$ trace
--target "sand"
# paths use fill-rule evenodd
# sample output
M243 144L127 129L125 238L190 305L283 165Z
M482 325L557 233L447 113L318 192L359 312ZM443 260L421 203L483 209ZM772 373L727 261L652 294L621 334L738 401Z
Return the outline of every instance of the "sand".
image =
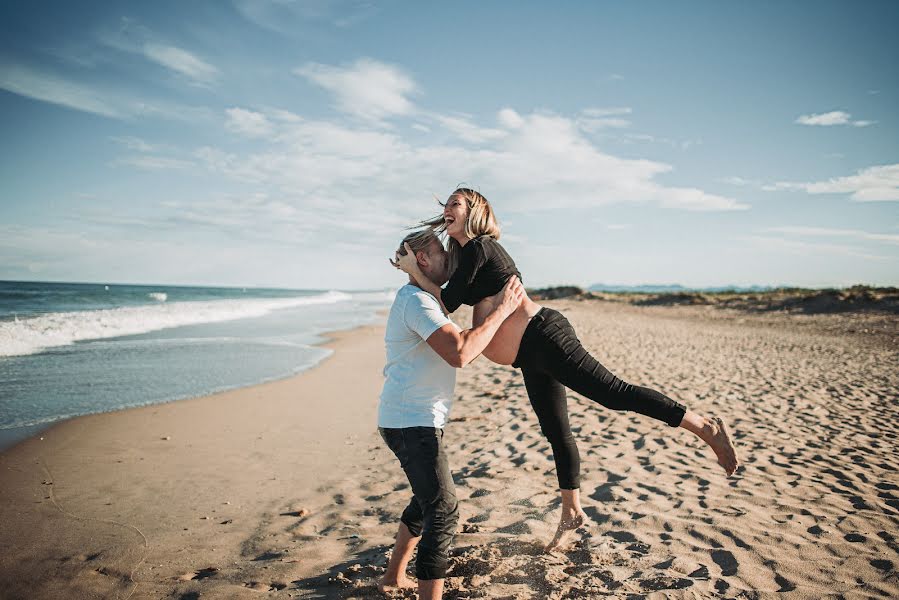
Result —
M744 467L728 480L710 451L690 434L634 414L609 411L570 393L571 420L582 453L582 498L591 523L562 551L548 556L540 551L558 523L556 480L548 445L541 436L517 371L480 359L459 373L457 400L446 437L460 501L460 528L455 541L446 598L744 598L899 597L899 481L896 442L899 431L899 328L896 319L865 315L752 315L701 307L642 307L596 301L556 301L545 303L565 312L594 356L623 378L667 392L698 412L724 416L733 430ZM201 399L71 420L5 453L0 460L0 577L4 598L372 598L410 490L397 463L373 428L383 355L381 327L369 327L337 336L332 357L298 377Z

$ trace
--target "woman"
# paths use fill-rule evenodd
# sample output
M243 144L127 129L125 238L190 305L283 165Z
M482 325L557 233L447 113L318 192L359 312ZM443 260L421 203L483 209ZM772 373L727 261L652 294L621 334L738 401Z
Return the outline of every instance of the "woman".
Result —
M552 551L562 543L566 533L576 529L586 522L579 495L580 457L568 420L565 386L610 409L634 411L692 432L711 447L729 477L740 465L728 428L720 417L706 417L688 410L681 404L654 390L625 383L602 366L584 349L567 319L558 311L538 305L525 294L519 308L505 320L483 353L491 361L521 369L529 399L544 433L552 448L562 500L562 513L557 531L545 550ZM423 274L408 249L406 256L398 256L396 266L414 277L424 289L440 300L447 312L453 312L463 303L473 306L473 326L480 324L491 310L490 299L513 274L520 276L511 258L499 244L500 231L490 204L482 194L467 188L459 188L450 195L442 214L422 224L448 236L449 270L452 274L445 288L441 289Z

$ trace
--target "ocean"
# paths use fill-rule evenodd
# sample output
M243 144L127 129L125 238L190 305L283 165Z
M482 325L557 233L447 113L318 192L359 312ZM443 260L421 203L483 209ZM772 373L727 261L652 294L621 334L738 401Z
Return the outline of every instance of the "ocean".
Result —
M0 281L0 449L6 448L57 421L76 416L183 399L286 377L315 365L330 353L320 346L327 332L349 329L379 320L378 312L389 307L396 290L353 291L194 287L159 285L130 285Z

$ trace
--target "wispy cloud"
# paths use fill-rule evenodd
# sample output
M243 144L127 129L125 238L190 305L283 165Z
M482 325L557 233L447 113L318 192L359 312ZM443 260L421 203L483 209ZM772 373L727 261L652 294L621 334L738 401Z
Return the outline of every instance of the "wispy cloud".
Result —
M265 137L273 134L274 128L272 124L264 114L236 107L226 109L226 128L230 131L250 137Z
M857 127L866 127L875 124L875 121L865 120L857 120L853 121L850 113L843 111L833 111L824 113L800 115L794 123L811 126L826 126L851 125Z
M377 122L389 117L414 113L415 108L409 97L418 91L418 86L412 78L399 67L367 58L362 58L349 65L335 66L316 63L308 63L296 69L295 73L324 88L334 94L339 110L366 120Z
M156 99L151 100L138 98L118 90L75 81L44 70L34 68L26 65L0 62L0 88L21 96L92 114L120 120L160 117L165 119L194 122L208 118L208 112L205 108L179 105Z
M145 155L137 155L124 157L117 159L113 164L118 164L131 166L146 170L161 170L184 169L196 166L193 162L177 158L161 156Z
M183 49L174 46L151 42L143 45L143 53L148 59L173 71L187 77L195 83L204 84L210 84L215 81L219 73L218 69L189 52Z
M612 128L625 128L630 126L631 122L622 116L631 114L632 109L628 107L615 107L613 108L589 108L582 110L578 118L578 122L582 129L588 132L594 132L601 129Z
M325 0L307 1L261 0L234 0L234 6L243 17L260 27L286 35L296 35L298 26L307 23L318 25L328 23L339 28L351 27L368 19L378 12L379 7L367 0Z
M769 232L781 233L800 236L819 237L846 237L869 241L876 241L891 244L899 245L899 234L892 234L874 233L853 229L847 229L801 226L779 226L765 229L764 231Z
M742 187L748 187L761 186L762 182L758 180L753 179L749 179L737 176L730 176L721 179L718 181L731 185Z
M33 69L26 66L0 62L0 88L19 95L89 113L112 118L120 119L132 116L133 112L109 99L108 95L87 85L74 82L49 73Z
M140 55L149 61L185 78L193 85L208 87L216 81L220 72L217 68L194 53L162 39L147 27L130 18L122 18L116 31L105 31L96 36L96 42L103 46L126 53Z
M777 237L749 235L751 236L738 236L742 240L747 241L767 251L783 252L805 256L815 256L823 254L835 256L847 256L869 260L889 260L890 257L870 253L853 246L842 244L811 242Z
M161 146L151 144L140 138L132 136L113 136L108 139L124 147L129 150L146 153L151 152L156 152Z
M796 191L804 191L810 194L851 194L851 199L860 202L887 201L899 201L899 163L893 164L868 167L859 171L855 175L833 178L825 181L811 182L780 182L762 187L767 191L787 190Z

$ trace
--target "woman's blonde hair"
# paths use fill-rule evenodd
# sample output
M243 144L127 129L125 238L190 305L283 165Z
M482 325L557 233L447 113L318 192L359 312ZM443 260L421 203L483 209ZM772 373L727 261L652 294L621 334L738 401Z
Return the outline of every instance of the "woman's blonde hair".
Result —
M486 235L496 240L500 239L501 231L489 201L480 193L470 188L458 187L449 197L448 202L458 195L467 202L469 213L464 225L464 231L466 236L471 239L482 235ZM452 237L447 236L448 274L452 275L458 266L462 248L461 244ZM442 213L435 217L421 222L418 226L426 226L441 236L446 230L446 224ZM443 202L437 201L442 207L447 205Z

